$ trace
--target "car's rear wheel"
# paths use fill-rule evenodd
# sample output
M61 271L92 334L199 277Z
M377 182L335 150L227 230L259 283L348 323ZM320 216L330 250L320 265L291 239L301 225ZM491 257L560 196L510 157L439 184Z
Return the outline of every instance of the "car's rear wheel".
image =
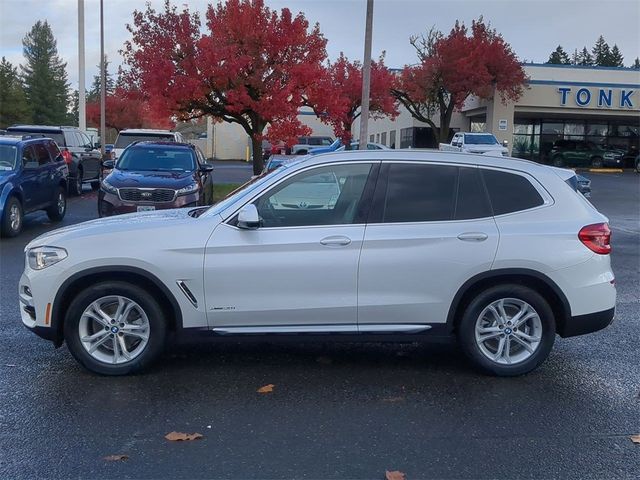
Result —
M69 349L78 362L90 371L105 375L123 375L136 373L144 369L158 357L163 350L166 336L166 320L158 303L147 291L130 283L118 281L110 281L97 284L87 288L77 295L69 307L64 326L64 335Z
M22 231L24 214L21 202L16 196L10 196L6 201L3 215L1 221L1 228L0 228L2 236L7 237L13 237L18 235Z
M76 176L72 185L73 194L79 196L82 194L83 178L83 172L81 168L78 168L76 175Z
M601 157L594 157L593 159L592 157L591 166L594 168L601 168L603 165L603 161Z
M537 367L548 357L555 339L555 321L553 313L549 305L540 294L530 288L513 284L506 284L490 288L478 294L469 304L464 313L458 329L459 341L465 353L479 369L487 373L499 376L513 376L528 373Z
M56 195L54 201L51 205L46 211L47 214L50 220L55 221L60 221L64 218L66 211L66 193L64 187L60 186L56 192Z

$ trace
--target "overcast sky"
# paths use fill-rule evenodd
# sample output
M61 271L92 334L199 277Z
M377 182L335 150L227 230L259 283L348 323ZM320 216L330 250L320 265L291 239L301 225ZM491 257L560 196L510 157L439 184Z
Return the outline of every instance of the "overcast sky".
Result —
M398 67L415 62L415 54L408 42L409 35L422 33L433 26L448 33L457 18L467 23L481 15L502 33L522 61L544 62L559 43L569 53L586 45L589 50L602 33L610 46L618 44L627 66L640 54L640 0L634 0L404 0L375 0L373 42L373 56L377 57L382 50L386 50L386 64L390 67ZM0 54L16 65L22 62L22 39L37 20L48 20L57 40L59 53L68 66L68 75L73 89L78 87L77 0L0 0L0 16L2 20L0 31ZM311 23L319 22L321 30L328 40L328 55L333 59L342 51L351 59L362 59L366 0L265 0L270 7L278 9L287 7L295 12L302 11ZM121 61L119 51L129 35L125 27L132 19L133 9L145 9L145 0L104 0L105 20L105 51L112 63L112 72ZM86 79L89 87L99 61L99 0L85 0ZM178 5L188 4L190 9L203 15L210 0L173 0ZM163 0L150 0L153 7L162 8Z

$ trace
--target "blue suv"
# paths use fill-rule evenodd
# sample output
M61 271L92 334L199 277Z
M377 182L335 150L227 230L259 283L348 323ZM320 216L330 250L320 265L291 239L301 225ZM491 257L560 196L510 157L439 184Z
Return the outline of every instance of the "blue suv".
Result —
M14 237L22 231L24 214L44 209L51 221L61 221L66 213L66 203L68 183L68 168L58 147L54 141L41 135L29 135L22 137L0 136L0 233L5 237Z

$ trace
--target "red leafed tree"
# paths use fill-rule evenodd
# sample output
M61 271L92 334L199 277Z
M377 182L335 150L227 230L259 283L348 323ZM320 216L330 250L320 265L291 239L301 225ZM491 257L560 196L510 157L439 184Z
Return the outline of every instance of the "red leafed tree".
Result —
M122 89L117 89L114 93L106 96L105 103L105 123L107 127L112 128L119 131L125 128L150 128L169 129L175 127L175 123L167 116L159 115L149 107L144 98L139 92L130 91L126 91ZM92 126L98 127L100 124L100 99L87 103L86 108L87 122Z
M230 0L209 6L206 13L206 31L202 35L199 14L189 12L187 7L180 11L166 0L163 12L158 13L148 5L145 12L134 11L133 25L128 26L133 39L125 43L123 54L128 67L127 80L145 92L150 107L156 112L172 113L185 120L210 115L217 120L240 124L252 140L254 174L262 170L261 142L264 129L270 124L269 137L290 140L298 135L310 132L297 119L303 91L319 77L326 54L326 42L317 24L312 29L302 13L295 16L285 7L279 13L265 6L263 0Z
M357 61L351 62L341 53L339 58L333 63L328 64L321 77L308 89L305 98L306 105L312 107L320 119L333 127L335 135L341 139L345 145L349 146L352 136L352 125L361 113L362 87L362 64ZM391 94L395 79L394 74L388 70L384 63L384 54L376 61L371 61L370 104L370 118L380 118L387 116L394 118L398 115L397 101Z
M430 125L440 142L447 142L449 137L449 127L453 111L461 108L465 100L471 95L488 99L498 92L503 102L517 100L521 95L527 79L520 62L508 43L480 17L477 21L473 21L470 31L458 21L447 37L433 29L425 36L412 37L410 41L417 51L419 62L416 66L405 66L393 92L395 97L406 107L413 117ZM439 115L439 128L432 119L435 115Z

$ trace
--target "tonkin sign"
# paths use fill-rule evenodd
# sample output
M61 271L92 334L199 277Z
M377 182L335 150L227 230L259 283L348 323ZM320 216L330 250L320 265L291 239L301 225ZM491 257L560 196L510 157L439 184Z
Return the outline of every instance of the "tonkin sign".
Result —
M559 87L558 92L560 96L560 106L574 105L581 107L591 107L596 106L602 108L634 108L633 97L634 89L624 89L602 88L595 89L585 88Z

